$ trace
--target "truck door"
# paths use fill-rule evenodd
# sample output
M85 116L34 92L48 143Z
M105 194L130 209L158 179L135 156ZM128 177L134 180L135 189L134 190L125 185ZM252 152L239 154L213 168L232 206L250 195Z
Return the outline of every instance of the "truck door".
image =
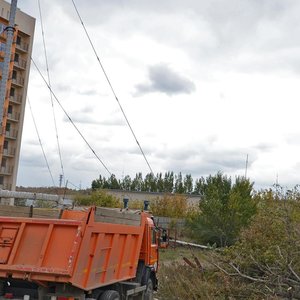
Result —
M158 258L158 239L157 232L155 228L156 227L150 227L150 236L151 240L150 251L150 264L153 265L157 262Z
M7 264L11 252L14 244L15 238L18 232L19 227L17 226L5 224L1 226L0 231L0 264Z

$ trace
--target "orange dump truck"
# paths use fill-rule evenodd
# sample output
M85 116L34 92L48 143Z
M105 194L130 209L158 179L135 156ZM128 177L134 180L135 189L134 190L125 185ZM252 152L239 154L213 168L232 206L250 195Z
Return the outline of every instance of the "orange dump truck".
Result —
M75 300L94 299L101 300L136 299L153 299L153 292L157 287L157 280L156 275L158 260L158 248L156 230L150 215L146 212L104 208L92 208L81 210L71 210L55 211L42 209L0 206L0 291L4 298L23 299L56 300L63 300L70 299Z

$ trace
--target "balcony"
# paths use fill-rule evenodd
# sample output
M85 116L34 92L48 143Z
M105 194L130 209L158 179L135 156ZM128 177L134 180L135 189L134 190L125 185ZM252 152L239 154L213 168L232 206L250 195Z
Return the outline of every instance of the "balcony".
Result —
M1 166L0 171L0 175L12 175L13 171L13 166Z
M7 113L7 119L13 122L18 122L20 119L20 113L16 112L12 113Z
M12 129L8 131L5 131L5 137L8 139L16 140L18 135L18 131L14 129Z
M10 184L0 184L0 189L7 190L11 190L12 185Z
M4 148L2 152L3 157L14 157L15 155L16 149L11 147L7 148Z
M21 43L16 43L16 49L24 53L28 52L29 46L29 44L24 42L19 42Z
M24 81L25 81L23 77L19 76L15 77L17 78L12 78L12 84L18 87L23 87L24 85Z
M26 60L22 59L17 60L19 61L14 61L14 67L16 67L18 69L25 70L26 68L27 63Z
M15 104L21 104L22 102L22 95L20 94L16 94L13 96L9 96L9 101Z

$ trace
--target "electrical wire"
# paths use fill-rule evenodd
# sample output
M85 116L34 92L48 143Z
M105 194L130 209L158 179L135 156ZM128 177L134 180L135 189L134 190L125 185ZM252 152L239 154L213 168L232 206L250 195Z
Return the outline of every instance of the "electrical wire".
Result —
M142 148L136 136L132 127L129 122L129 121L121 104L118 98L109 78L100 59L92 41L88 32L85 26L80 14L74 1L75 0L71 0L75 9L79 19L87 37L95 55L104 75L107 81L114 96L114 97L117 102L122 113L137 144L149 168L152 174L154 174L150 165Z
M64 113L78 133L84 141L88 147L92 152L97 159L102 165L109 174L109 175L113 175L112 174L104 163L91 146L87 140L76 125L71 118L67 112L64 108L59 100L55 94L45 78L36 64L32 57L31 56L31 60L39 74L48 88L52 94L54 98Z
M30 108L30 110L34 125L37 135L40 145L47 167L49 173L52 181L53 186L55 186L55 185L52 173L50 169L50 168L44 149L42 143L36 123L32 109L31 104L29 98L27 98L28 103Z
M59 139L57 124L56 118L55 114L54 103L51 91L50 92L50 97L52 109L53 118L56 136L57 145L60 162L61 173L63 177L63 180L65 186L65 177L63 164L62 159L61 149ZM40 20L42 36L44 52L46 67L48 83L51 88L50 74L48 60L46 44L44 30L42 12L40 2L40 0L38 0L38 5Z
M67 180L68 184L72 185L74 187L79 190L80 190L80 187L74 184L68 180L68 182Z

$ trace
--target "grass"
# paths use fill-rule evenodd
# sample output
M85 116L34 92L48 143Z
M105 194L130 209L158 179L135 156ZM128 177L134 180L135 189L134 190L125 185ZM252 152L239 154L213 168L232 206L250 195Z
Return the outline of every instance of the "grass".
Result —
M175 248L161 249L159 253L160 268L158 272L159 288L155 298L160 300L183 299L205 299L207 296L207 292L202 291L203 296L199 296L197 291L190 293L189 290L191 290L194 284L199 285L199 281L203 283L203 277L200 268L193 268L186 263L183 258L187 258L195 265L194 257L198 258L202 266L206 268L207 264L204 257L210 256L209 251L200 249L181 247L177 247Z
M159 252L159 258L160 264L162 264L174 262L183 262L183 257L185 257L192 260L193 259L193 255L198 257L199 259L200 260L205 259L209 252L208 250L197 249L193 248L183 247L178 247L172 248L174 247L170 247L166 249L160 249Z

